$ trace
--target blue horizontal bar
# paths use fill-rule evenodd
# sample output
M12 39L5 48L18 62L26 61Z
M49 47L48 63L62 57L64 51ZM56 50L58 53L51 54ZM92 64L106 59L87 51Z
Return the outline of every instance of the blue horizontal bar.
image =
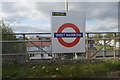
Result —
M57 38L72 38L79 37L83 37L83 33L54 33L54 37Z

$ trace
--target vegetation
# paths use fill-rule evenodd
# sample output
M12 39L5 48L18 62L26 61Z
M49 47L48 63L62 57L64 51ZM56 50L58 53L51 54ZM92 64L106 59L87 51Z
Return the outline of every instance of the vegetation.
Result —
M101 33L100 33L96 34L92 37L99 39L104 37L103 36ZM105 38L114 38L115 37L114 34L109 33L105 35Z
M34 40L36 38L33 36L28 39L30 40Z
M42 64L34 65L30 64L28 65L22 66L15 64L13 64L6 66L3 67L3 78L14 78L12 79L19 78L96 78L101 77L107 73L107 72L116 71L120 71L120 60L105 60L107 61L102 61L98 63L88 63L84 64L86 63L69 64L61 64L63 65L56 63L46 64Z
M26 48L24 43L12 42L11 44L10 42L4 42L2 43L2 54L8 54L8 53L17 53L20 52L20 47L22 47L24 50L22 50L21 52L25 52L25 50ZM6 26L2 20L0 24L1 24L0 27L2 32L1 33L2 33L2 37L0 37L0 38L2 38L2 41L12 41L12 40L19 40L19 38L16 38L16 36L15 35L11 35L14 33L12 30L9 26ZM22 45L22 46L21 46Z
M103 37L99 32L97 35L96 33L93 37L97 39L103 38Z
M114 38L115 37L114 34L109 33L104 36L107 38Z
M106 46L106 50L114 50L114 46L110 46L108 43ZM96 45L97 50L100 50L102 48L103 50L102 46L104 45L100 44L98 45Z

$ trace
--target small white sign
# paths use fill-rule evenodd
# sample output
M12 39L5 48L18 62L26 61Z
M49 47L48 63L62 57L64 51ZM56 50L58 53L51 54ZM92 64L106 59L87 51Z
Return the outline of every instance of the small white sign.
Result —
M52 31L51 29L52 33L51 31L52 35L52 53L76 53L85 52L85 13L80 11L74 11L64 12L60 11L58 12L52 12L51 21Z

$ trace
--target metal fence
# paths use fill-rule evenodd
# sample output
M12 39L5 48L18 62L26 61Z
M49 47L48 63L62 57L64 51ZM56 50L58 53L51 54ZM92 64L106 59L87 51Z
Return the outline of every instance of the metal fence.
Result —
M105 57L103 58L108 57L114 57L115 58L120 56L120 32L89 32L91 33L86 33L86 49L87 47L86 52L86 56L87 58L98 57ZM102 34L103 38L92 38L89 36L94 34ZM110 35L114 35L112 36L107 37L105 36L109 34ZM91 44L96 44L94 46Z
M85 53L65 54L63 53L62 55L61 53L59 54L51 53L51 33L20 33L6 34L2 34L2 36L9 37L10 35L14 36L14 39L10 40L6 40L0 41L1 44L2 42L2 58L3 62L6 61L28 61L32 59L34 60L39 59L53 59L57 58L64 59L73 59L77 54L77 59L82 58L106 58L110 57L119 58L120 56L120 33L118 32L87 32L86 35L86 51ZM101 37L95 37L96 34L101 35L103 36ZM109 34L113 35L108 37L105 36ZM39 55L36 55L37 54Z

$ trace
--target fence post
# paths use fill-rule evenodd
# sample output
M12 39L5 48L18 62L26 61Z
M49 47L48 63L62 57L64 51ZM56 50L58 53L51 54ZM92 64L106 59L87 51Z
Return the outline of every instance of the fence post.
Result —
M24 49L25 47L24 41L22 44L22 53L24 53L23 57L22 55L23 61L26 60L25 55L25 51L27 50ZM25 34L23 34L23 40L27 39L25 38Z
M89 50L88 45L89 43L88 42L90 41L86 40L86 58L88 58L88 53L89 55L88 50ZM86 38L88 39L89 38L89 34L88 32Z
M104 49L103 54L104 59L106 56L106 39L104 34L103 38L104 38L103 51Z
M23 40L27 39L25 38L25 34L23 34Z
M19 53L22 53L22 43L21 41L19 45ZM22 40L22 36L20 36L19 38L19 42L20 41Z
M116 33L114 33L114 39L115 37L114 42L114 58L116 58Z
M77 53L74 53L74 59L78 59Z

